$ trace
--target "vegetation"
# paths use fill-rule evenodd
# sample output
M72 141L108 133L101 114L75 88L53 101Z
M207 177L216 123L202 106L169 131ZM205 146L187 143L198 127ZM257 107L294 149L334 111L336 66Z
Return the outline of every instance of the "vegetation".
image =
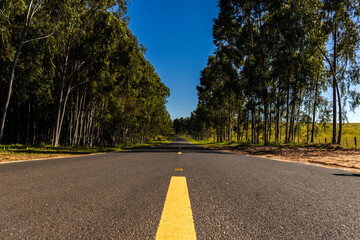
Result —
M5 162L21 160L41 159L46 158L63 157L80 155L98 153L108 152L113 151L121 151L141 148L154 147L170 142L174 138L170 137L165 138L158 138L150 140L145 143L129 144L122 144L115 147L100 147L98 146L94 147L74 146L61 146L55 147L51 145L44 144L38 145L9 144L0 146L0 162Z
M171 130L171 121L165 105L170 90L161 82L152 65L143 57L147 49L140 44L128 28L127 5L127 0L107 0L103 1L85 0L66 0L62 1L46 0L5 0L0 2L0 104L1 108L0 123L0 143L39 144L43 142L56 146L104 146L146 142L159 135L168 135Z
M284 145L284 141L280 141L276 142L273 135L269 140L268 145L271 146L314 146L314 144L320 147L331 144L332 134L332 127L330 123L323 125L318 124L317 129L319 130L315 135L313 143L306 142L306 126L303 126L298 137L295 142L290 142ZM216 142L216 138L199 138L196 140L186 133L178 133L186 139L191 142L195 144L205 145L209 147L214 146L218 147L227 146L246 146L263 145L263 141L258 144L254 144L242 137L239 142L234 134L232 141ZM357 147L360 147L360 123L344 123L343 126L343 140L342 145L349 148L355 148L355 136L357 139ZM285 132L285 129L282 129L281 139L283 140Z
M360 81L359 49L360 45L360 2L353 0L317 0L311 1L297 0L289 1L219 0L220 11L213 27L213 34L216 51L208 60L208 64L201 73L200 85L197 87L199 99L197 108L188 119L175 119L174 126L177 133L187 134L198 140L213 138L214 142L246 141L255 144L262 142L266 145L272 142L314 142L324 126L329 127L328 123L332 122L330 142L340 144L344 141L344 125L347 106L354 110L360 103L360 94L356 89ZM332 102L322 96L327 92L332 92Z
M170 142L171 137L166 139L156 140L152 140L145 143L125 145L125 144L114 147L84 147L80 146L76 147L69 146L65 147L61 146L57 147L50 145L42 144L44 145L32 145L14 144L2 145L0 149L0 154L10 153L19 154L23 153L32 154L56 154L54 153L63 154L86 154L102 152L117 151L121 151L127 149L131 149L147 147L153 147L161 145Z

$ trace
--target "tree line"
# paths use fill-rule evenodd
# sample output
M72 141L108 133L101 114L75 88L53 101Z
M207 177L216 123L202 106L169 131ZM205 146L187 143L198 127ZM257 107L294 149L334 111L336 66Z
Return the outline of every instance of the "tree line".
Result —
M207 65L201 72L200 84L197 88L199 101L196 110L187 118L175 119L174 124L175 132L189 134L198 139L212 138L216 141L230 141L234 139L256 143L262 142L266 144L270 141L281 142L292 142L304 137L307 142L314 142L314 137L319 130L320 123L332 123L332 143L342 144L342 125L347 120L346 113L347 108L354 109L360 104L360 94L356 88L360 82L359 48L360 38L360 4L358 0L283 0L279 1L257 0L220 0L218 3L220 11L213 24L213 35L216 51L209 57Z
M165 106L166 100L170 93L168 88L162 83L154 68L144 57L146 48L139 43L128 27L127 0L66 0L62 1L46 0L2 0L0 4L0 104L1 109L0 124L0 143L20 143L29 144L50 143L55 146L60 144L77 146L114 145L125 143L143 142L159 135L168 135L171 130L171 120Z

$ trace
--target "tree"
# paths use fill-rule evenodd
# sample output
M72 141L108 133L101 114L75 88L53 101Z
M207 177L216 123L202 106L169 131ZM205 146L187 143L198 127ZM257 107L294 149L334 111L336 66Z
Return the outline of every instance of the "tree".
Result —
M16 67L19 57L22 48L25 43L35 40L40 40L49 36L42 37L36 38L38 39L26 40L27 32L30 26L35 15L41 8L45 1L46 0L31 0L28 5L25 5L26 12L25 19L23 27L20 38L17 44L15 54L13 58L10 70L7 92L2 110L0 122L0 143L2 142L5 125L6 117L11 96ZM2 14L6 19L6 16L2 10Z
M346 72L353 66L357 65L357 50L359 46L359 34L360 4L358 1L350 0L343 1L335 0L323 0L321 8L306 14L307 18L313 20L323 23L316 33L312 32L311 33L313 40L317 45L323 56L332 76L332 83L331 83L333 91L332 101L333 109L333 130L332 143L341 144L343 112L341 89L344 95L348 95L345 85L351 84L356 84L351 77L346 78ZM326 50L319 46L322 41L327 43L328 49ZM339 130L337 134L337 115L339 115ZM325 37L314 37L320 35Z
M25 40L17 62L17 68L13 86L13 99L8 106L8 123L4 139L8 142L15 142L31 144L47 143L77 146L110 145L145 142L152 138L171 133L171 120L165 106L170 91L161 81L154 68L145 58L146 48L139 43L128 27L126 0L92 1L94 0L82 1L69 0L63 1L41 1L41 6L34 16L27 30ZM8 92L5 86L5 75L11 68L12 55L18 46L19 34L24 28L22 19L28 6L22 1L6 1L0 3L1 52L0 61L3 66L0 70L0 93Z
M344 118L343 106L351 101L352 107L359 106L360 95L353 87L359 83L357 48L359 48L359 2L351 0L344 1L332 0L301 1L303 0L287 1L219 0L220 13L214 23L213 30L214 42L216 46L215 56L211 56L207 65L202 72L198 89L199 99L198 106L213 114L211 126L204 124L209 128L219 129L216 132L223 132L225 120L221 118L226 111L228 115L228 139L231 139L232 116L237 116L238 121L236 132L240 134L240 121L244 121L242 133L247 140L250 127L252 144L259 143L262 138L265 145L273 139L277 142L281 141L282 128L285 127L285 142L300 141L300 130L305 124L307 127L306 140L313 142L317 127L315 121L325 122L328 118L327 100L322 98L321 94L326 91L330 84L333 89L333 116L334 144L336 137L337 108L339 108L339 131L337 143L341 143L342 122ZM332 79L331 84L325 81L329 75L325 70L325 65L329 68ZM205 122L202 118L195 115L190 117ZM230 106L238 105L236 114ZM228 101L232 93L237 100ZM229 68L219 67L225 62ZM232 83L229 89L224 83ZM322 112L324 116L319 116L318 112ZM273 135L272 126L276 129ZM230 69L236 70L232 74Z

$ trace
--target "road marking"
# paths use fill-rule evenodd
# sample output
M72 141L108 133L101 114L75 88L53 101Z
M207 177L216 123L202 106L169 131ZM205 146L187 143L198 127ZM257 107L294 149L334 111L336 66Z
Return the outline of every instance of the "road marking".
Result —
M156 236L156 240L170 239L173 240L181 239L192 240L196 240L196 235L193 220L191 206L187 187L186 178L181 176L173 176L171 179L170 184L166 198L160 222Z
M181 168L176 168L173 170L178 171L183 171L183 169Z
M181 153L183 152L178 152L179 155L183 154Z

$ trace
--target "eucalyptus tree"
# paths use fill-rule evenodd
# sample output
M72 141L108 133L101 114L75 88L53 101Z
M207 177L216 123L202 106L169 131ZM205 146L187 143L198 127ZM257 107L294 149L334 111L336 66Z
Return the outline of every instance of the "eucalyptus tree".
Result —
M352 69L359 64L357 57L359 47L360 9L360 5L359 1L353 0L319 0L317 8L311 9L304 14L304 22L320 23L319 28L313 31L308 32L312 40L318 47L321 52L332 77L331 85L332 87L333 133L331 142L341 144L343 113L342 99L349 95L350 91L348 86L352 86L358 83L358 78L354 77ZM337 133L337 117L339 115L339 130ZM326 43L326 47L321 47Z
M347 96L350 90L349 86L359 83L359 79L351 77L352 74L351 69L359 63L357 57L360 40L360 5L359 1L325 1L323 10L327 12L329 17L324 19L329 28L324 31L331 32L332 38L332 55L331 53L332 62L324 52L324 57L330 68L331 73L333 76L333 81L332 85L333 89L333 105L334 109L333 114L336 118L336 96L337 100L339 115L339 129L337 139L337 144L341 144L342 131L343 113L342 99ZM335 143L335 138L333 135L333 143Z
M213 29L214 42L217 48L217 62L229 62L237 72L237 76L233 77L236 91L240 104L246 107L251 114L251 139L253 143L259 142L259 130L263 129L263 138L266 145L271 137L272 115L275 111L275 140L279 141L280 128L282 120L282 115L285 109L285 119L286 123L285 142L295 141L295 135L299 132L301 116L307 116L307 125L310 130L310 108L312 104L316 110L320 93L325 89L326 85L322 84L323 59L321 55L324 51L327 35L323 30L322 9L324 5L320 0L304 2L300 0L294 1L257 1L219 0L220 13L215 21ZM198 88L199 94L199 104L204 104L201 100L202 95L206 96L205 88ZM221 76L225 69L218 68L216 76ZM213 64L208 64L203 73L209 69ZM220 86L221 91L225 92L226 88ZM218 93L218 99L223 99L222 95ZM204 105L210 107L216 107L209 104ZM316 15L309 17L309 13ZM303 97L308 96L305 102ZM310 96L315 96L315 100ZM243 97L243 101L239 100Z
M1 14L2 22L6 22L11 25L9 9L15 8L16 11L15 14L20 14L23 20L22 29L20 34L16 38L16 43L12 54L11 60L11 64L9 76L8 80L8 84L1 114L0 123L0 142L2 141L6 119L6 117L11 97L14 79L17 64L23 45L29 42L46 38L52 34L45 36L39 36L34 39L26 39L28 31L32 24L33 19L35 18L37 13L41 10L43 3L44 5L45 0L30 0L29 2L21 1L16 2L8 1L3 2L2 6L5 11L1 10ZM2 33L7 30L2 29ZM15 5L20 4L17 6Z
M165 106L170 91L161 81L154 68L145 58L145 47L140 44L128 28L128 19L126 15L126 0L90 1L67 0L59 1L42 1L27 30L26 39L19 55L16 76L13 86L15 90L12 102L9 106L9 125L5 134L7 142L44 143L91 146L96 145L112 145L129 142L143 142L159 135L168 135L171 130L171 120ZM23 21L28 6L22 1L1 1L0 6L1 49L0 90L1 94L6 92L6 78L11 68L11 62L24 26Z
M231 142L233 129L232 124L235 107L235 100L237 77L237 72L234 68L228 57L226 57L226 53L222 51L218 51L216 55L210 56L208 60L208 64L201 73L200 85L198 87L199 105L202 109L206 108L210 113L209 119L212 120L206 124L212 124L213 129L216 131L219 141L223 140L225 135L226 123L227 121L227 140Z
M210 109L211 114L209 118L208 128L209 127L214 129L214 135L217 135L218 139L220 139L220 135L222 135L221 127L218 125L221 120L221 114L222 108L219 102L219 93L221 93L222 87L221 83L218 78L219 69L218 68L218 59L214 54L208 58L208 63L206 67L201 71L200 85L197 86L199 101L198 105L203 105Z
M56 21L58 20L61 30L56 34L52 45L49 50L54 52L54 59L51 60L55 70L55 76L59 91L56 95L58 96L58 103L56 116L56 122L54 130L53 145L56 146L59 144L60 136L69 96L74 87L86 81L87 77L81 76L81 72L88 63L96 49L95 47L97 43L92 34L97 31L93 29L97 21L101 21L104 14L111 17L114 13L107 13L108 9L114 6L118 2L106 1L101 2L91 1L82 1L68 0L61 3L57 3L52 7L57 9Z

